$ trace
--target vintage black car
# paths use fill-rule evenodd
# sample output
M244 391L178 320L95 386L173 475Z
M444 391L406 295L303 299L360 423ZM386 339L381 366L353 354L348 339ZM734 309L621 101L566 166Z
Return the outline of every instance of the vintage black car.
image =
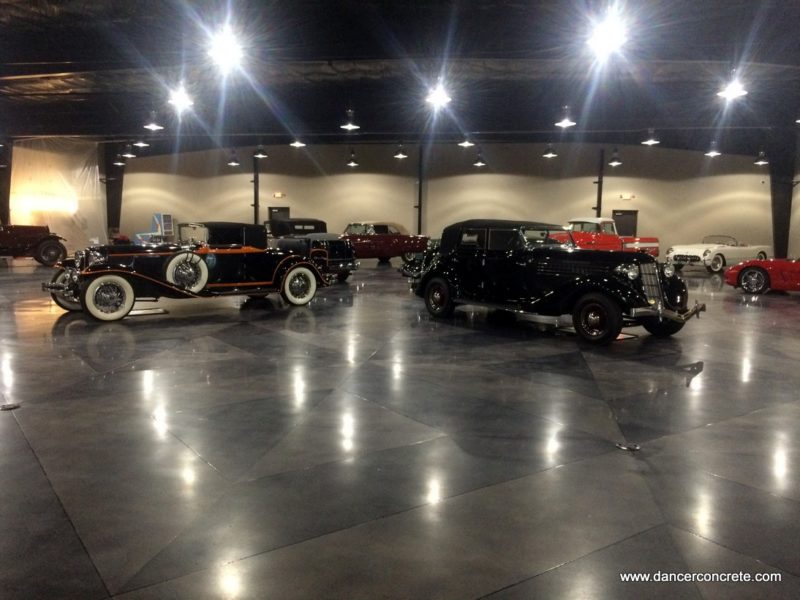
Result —
M49 226L21 225L0 225L0 256L24 257L28 256L33 257L38 263L51 267L66 256L66 249L61 241L65 239L49 231Z
M350 241L343 239L339 235L328 233L326 222L318 219L304 218L290 218L286 219L274 219L265 223L271 239L271 244L282 250L306 255L310 257L316 262L323 273L329 273L333 275L341 282L346 281L352 272L358 269L359 264L356 260L354 248Z
M568 314L576 331L583 339L596 344L607 344L617 338L623 327L641 325L654 336L669 336L678 332L689 318L706 308L699 304L688 308L686 287L671 265L659 265L653 257L643 253L577 249L571 241L571 234L561 226L532 222L493 220L470 220L453 224L444 229L439 250L428 266L414 281L415 292L424 299L429 313L436 318L450 315L457 304L478 304L535 315L534 320L559 325Z
M135 301L156 301L159 297L180 298L213 297L227 295L262 296L279 291L286 302L293 305L305 305L313 299L318 285L327 285L328 281L315 262L307 256L268 247L265 227L257 225L221 222L182 224L178 226L179 236L177 243L95 246L76 252L74 258L63 260L50 283L42 283L43 290L50 292L53 300L66 311L83 310L99 320L110 321L124 318L131 310Z

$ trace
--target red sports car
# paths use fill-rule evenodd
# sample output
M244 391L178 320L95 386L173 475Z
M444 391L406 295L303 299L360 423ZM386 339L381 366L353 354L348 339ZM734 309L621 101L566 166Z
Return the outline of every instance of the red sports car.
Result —
M741 288L746 294L761 294L770 289L786 291L800 291L800 259L770 259L764 260L754 259L742 262L730 268L725 274L725 280L727 284Z

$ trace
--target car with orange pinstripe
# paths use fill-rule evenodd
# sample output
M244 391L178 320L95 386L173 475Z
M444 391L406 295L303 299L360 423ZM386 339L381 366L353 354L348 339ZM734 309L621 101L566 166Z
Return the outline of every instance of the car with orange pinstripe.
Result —
M41 284L58 306L69 311L83 310L93 317L103 321L120 320L129 314L135 302L156 301L161 297L176 298L197 298L233 295L262 296L278 292L288 304L298 306L307 305L314 297L318 286L328 285L330 278L321 271L318 263L305 255L268 246L266 230L263 226L228 222L180 223L177 241L168 243L92 246L59 263L51 282Z

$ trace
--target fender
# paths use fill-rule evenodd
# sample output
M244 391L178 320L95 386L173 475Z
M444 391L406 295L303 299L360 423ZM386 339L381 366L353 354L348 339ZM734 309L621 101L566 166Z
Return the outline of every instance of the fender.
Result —
M566 314L571 313L576 302L585 294L593 292L602 293L612 298L622 306L630 306L647 307L649 304L644 294L621 283L612 278L592 278L581 276L574 279L558 291L566 295L558 305L559 314Z
M292 268L296 266L301 265L308 267L314 274L318 285L325 287L330 285L329 281L323 276L315 262L305 257L299 256L290 256L281 263L274 277L274 281L280 281L280 285L277 286L277 289L281 289L283 284L283 280L287 272Z

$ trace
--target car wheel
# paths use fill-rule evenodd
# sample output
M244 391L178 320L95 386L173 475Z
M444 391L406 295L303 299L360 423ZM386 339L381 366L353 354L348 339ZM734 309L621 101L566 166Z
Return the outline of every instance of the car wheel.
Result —
M79 297L76 297L68 290L61 292L51 292L50 294L53 301L61 308L68 311L80 311L82 308ZM60 268L51 279L51 284L67 285L71 282L67 270Z
M756 258L759 260L765 260L767 259L767 255L764 251L758 253Z
M45 266L52 266L61 260L66 257L67 252L65 247L60 242L51 239L41 242L36 248L33 256L36 261Z
M769 289L770 285L769 275L762 269L755 267L749 267L742 270L739 276L738 284L744 292L751 294L760 294L764 293Z
M347 271L343 272L341 272L337 274L337 280L342 283L344 283L349 277L351 273Z
M406 252L401 255L401 258L404 264L407 264L412 263L415 257L415 253L413 252Z
M176 254L168 260L165 266L165 277L168 282L184 290L194 293L201 291L207 283L209 274L207 265L201 256L193 252L185 251Z
M427 310L434 317L441 318L449 316L453 313L455 306L453 302L450 287L445 279L437 277L430 280L425 287L424 297Z
M589 293L580 298L573 310L572 316L574 328L580 337L591 343L600 345L609 343L616 339L622 328L622 313L620 307L611 298L599 293Z
M651 317L643 320L641 326L652 335L658 337L669 337L679 332L686 323L674 321L664 319L660 320L656 317Z
M722 272L726 264L725 259L722 254L715 254L707 268L710 273L718 273Z
M317 286L316 276L307 267L299 266L289 270L284 277L281 292L283 299L288 303L297 306L302 306L308 304L313 298L315 294Z
M121 276L108 274L96 277L83 286L81 294L81 304L90 315L99 320L106 321L120 320L126 316L132 308L135 301L135 294L133 288L126 278Z

